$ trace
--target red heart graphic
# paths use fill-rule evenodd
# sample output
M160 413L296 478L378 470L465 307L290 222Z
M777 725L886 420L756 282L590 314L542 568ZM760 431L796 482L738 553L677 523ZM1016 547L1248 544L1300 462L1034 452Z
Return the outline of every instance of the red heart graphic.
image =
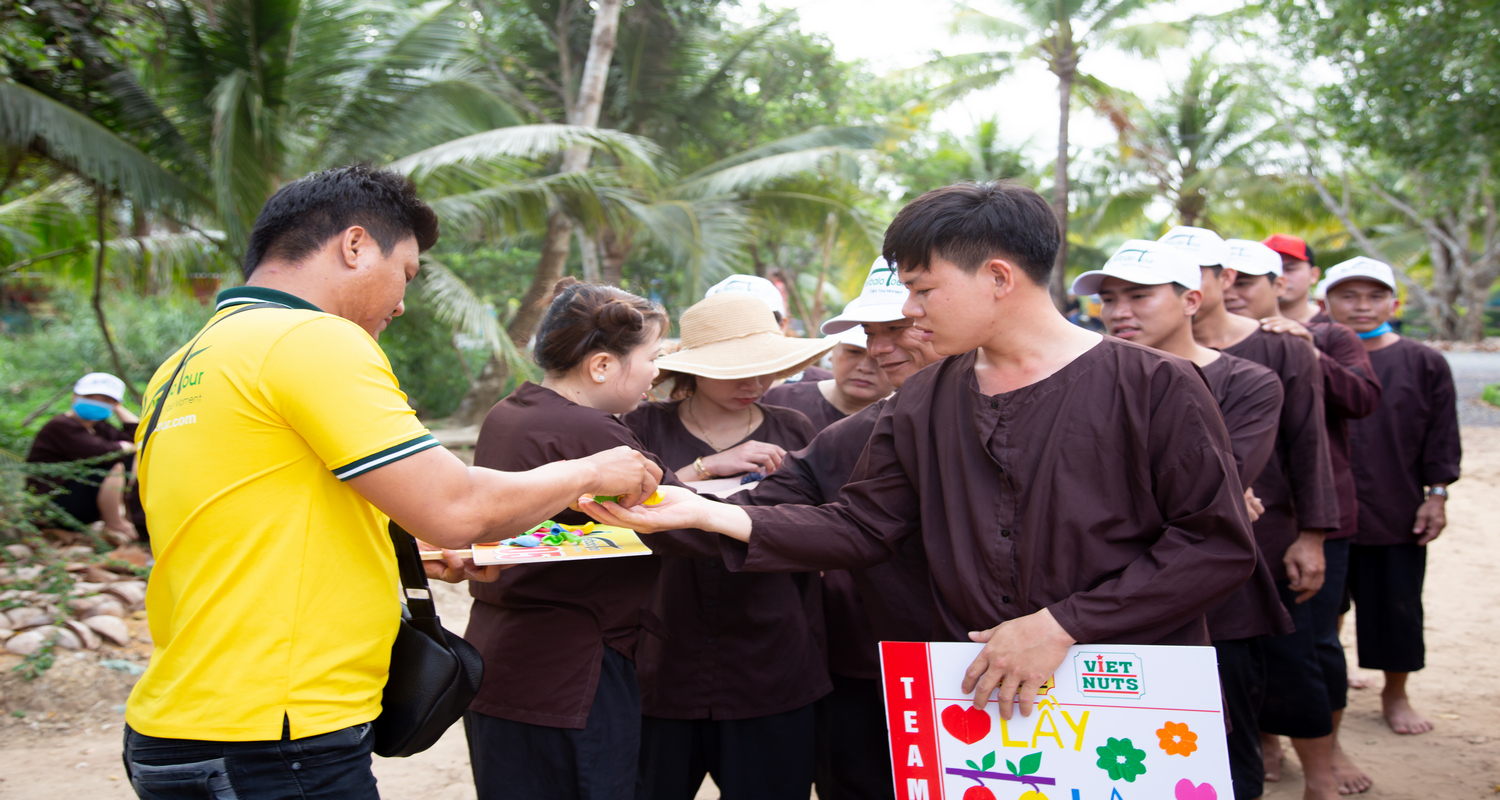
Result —
M972 707L954 704L944 709L941 715L943 727L953 736L966 744L972 744L985 738L990 732L992 723L988 714Z
M1217 791L1207 782L1195 786L1189 779L1182 779L1175 785L1175 800L1217 800Z

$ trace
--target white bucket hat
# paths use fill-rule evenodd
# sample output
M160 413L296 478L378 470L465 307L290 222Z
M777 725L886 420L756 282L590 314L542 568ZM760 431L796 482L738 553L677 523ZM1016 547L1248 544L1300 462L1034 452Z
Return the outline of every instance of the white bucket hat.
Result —
M784 336L765 303L748 295L725 292L705 298L684 312L679 320L681 348L675 352L659 357L655 363L663 373L683 373L711 379L735 380L770 374L778 378L797 373L820 358L840 342L832 338L803 339Z
M822 323L820 330L826 335L840 333L867 323L893 322L905 318L902 309L908 297L908 291L898 278L896 269L882 257L878 257L872 265L860 294L846 306L842 313Z

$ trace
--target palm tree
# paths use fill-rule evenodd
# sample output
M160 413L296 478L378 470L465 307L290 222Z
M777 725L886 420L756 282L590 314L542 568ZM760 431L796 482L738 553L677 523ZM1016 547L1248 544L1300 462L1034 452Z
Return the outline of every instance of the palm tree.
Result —
M960 77L947 89L950 95L993 85L1010 73L1016 63L1024 59L1038 59L1058 78L1058 143L1053 170L1052 206L1062 231L1062 242L1052 277L1051 294L1060 309L1066 306L1065 273L1068 251L1069 181L1069 117L1076 87L1097 98L1114 92L1107 82L1079 68L1089 50L1110 47L1150 57L1162 47L1186 43L1186 29L1182 23L1128 22L1137 13L1153 4L1153 0L1007 0L1006 6L1012 13L1002 16L964 7L954 21L955 31L979 33L996 40L1018 43L1013 48L941 58L933 64L959 71Z
M1266 113L1266 106L1252 88L1237 82L1205 55L1194 59L1184 80L1153 110L1134 102L1113 103L1111 117L1120 135L1119 168L1129 183L1114 199L1126 209L1142 210L1145 204L1160 196L1172 204L1177 225L1210 226L1222 214L1234 214L1234 207L1258 206L1260 193L1278 197L1285 186L1258 172L1268 157L1267 149L1281 138ZM1120 213L1120 208L1109 208L1108 213Z

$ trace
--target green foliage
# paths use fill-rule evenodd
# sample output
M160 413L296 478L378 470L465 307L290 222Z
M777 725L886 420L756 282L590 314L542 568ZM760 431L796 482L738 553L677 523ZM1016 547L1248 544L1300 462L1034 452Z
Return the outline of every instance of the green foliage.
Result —
M25 657L20 663L12 667L12 671L18 674L26 681L31 681L38 678L54 665L55 659L53 652L55 645L55 639L49 639L34 653ZM24 712L15 712L20 714L19 718L24 717Z
M1493 406L1500 407L1500 384L1491 384L1484 388L1481 395L1483 401Z
M1307 55L1325 58L1339 70L1342 79L1324 88L1322 116L1335 126L1347 144L1385 155L1401 168L1436 176L1434 183L1462 195L1463 181L1483 160L1500 169L1500 150L1495 139L1500 129L1500 48L1497 44L1496 9L1491 0L1275 0L1270 5L1283 26L1283 39Z

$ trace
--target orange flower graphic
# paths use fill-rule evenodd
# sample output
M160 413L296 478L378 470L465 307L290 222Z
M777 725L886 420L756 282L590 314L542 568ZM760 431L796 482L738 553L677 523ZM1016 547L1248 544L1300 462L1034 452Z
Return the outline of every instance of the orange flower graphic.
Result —
M1178 723L1167 721L1162 728L1156 731L1159 738L1159 745L1166 754L1173 755L1189 756L1198 749L1197 744L1197 734L1192 732L1186 723Z

